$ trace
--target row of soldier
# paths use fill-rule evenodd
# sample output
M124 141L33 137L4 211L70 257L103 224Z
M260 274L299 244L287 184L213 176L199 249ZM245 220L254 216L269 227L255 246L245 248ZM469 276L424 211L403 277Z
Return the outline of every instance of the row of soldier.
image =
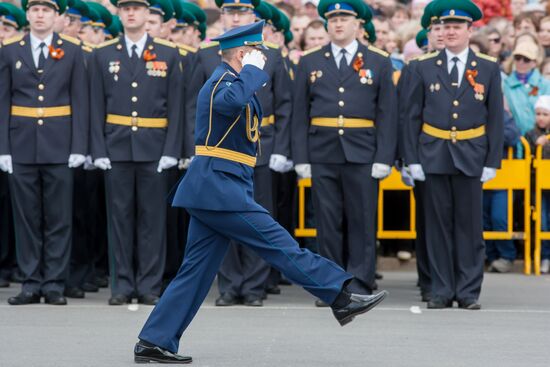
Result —
M394 88L392 62L386 53L368 44L375 37L370 9L361 0L321 1L317 10L325 22L331 43L306 51L297 66L281 51L291 38L287 17L273 5L255 0L217 0L225 29L252 23L258 18L266 20L264 36L268 41L265 70L271 78L258 95L265 116L255 124L261 138L254 174L256 201L273 213L272 172L289 172L293 167L300 178L312 178L314 207L320 253L342 266L356 277L348 287L353 293L370 294L375 287L376 207L379 181L389 175L396 160L407 165L401 169L404 179L415 184L420 220L417 250L420 289L430 308L450 307L455 299L462 308L477 309L483 274L481 184L495 176L502 150L502 99L498 66L490 57L470 51L468 45L472 22L483 16L475 4L461 0L436 0L428 6L422 19L431 50L440 50L414 60L402 71L398 86ZM166 195L195 155L193 135L197 94L220 60L218 44L207 43L195 48L205 34L205 15L196 5L175 0L111 0L117 6L122 29L116 29L117 18L96 4L73 1L67 13L82 24L75 32L82 38L86 26L114 38L96 46L53 31L57 20L66 7L64 0L31 0L23 2L31 33L5 40L0 51L0 77L11 82L0 87L0 120L9 121L0 133L0 168L9 173L17 243L18 263L24 277L22 292L9 300L10 304L38 303L42 294L49 304L67 304L63 293L78 297L93 271L94 238L75 242L70 260L71 239L80 231L95 232L90 212L75 207L75 219L84 225L72 229L73 186L78 198L92 198L80 208L91 208L100 204L92 193L104 176L111 285L110 305L121 305L136 297L141 304L157 304L165 263L176 271L183 241L169 226L181 226L182 219L172 211L166 219ZM277 272L240 246L231 246L218 275L220 295L215 304L261 306L267 292L277 293ZM174 17L176 26L171 29L164 26Z

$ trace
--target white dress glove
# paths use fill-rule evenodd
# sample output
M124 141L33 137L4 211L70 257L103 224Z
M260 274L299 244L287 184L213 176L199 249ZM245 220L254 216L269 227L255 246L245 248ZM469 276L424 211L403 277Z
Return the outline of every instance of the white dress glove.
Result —
M179 170L187 170L189 167L194 157L193 155L192 157L188 158L183 158L179 160L178 167Z
M409 167L402 167L401 171L400 169L401 176L401 180L403 183L405 185L409 187L415 187L414 179L413 178L410 171Z
M425 181L425 175L422 166L419 164L410 164L409 167L411 174L412 178L417 181Z
M285 156L278 154L273 154L270 156L269 167L270 169L276 172L283 173L286 166L287 159Z
M376 179L383 179L387 177L391 172L391 168L389 165L378 163L374 163L372 167L371 174L372 177Z
M99 158L95 159L94 164L96 167L102 170L108 170L112 168L111 165L110 159L108 158L102 157L104 158Z
M485 167L484 166L481 178L481 182L484 183L493 179L494 178L495 178L497 170L495 168Z
M7 173L12 174L13 172L12 160L12 156L10 155L0 155L0 170Z
M168 169L177 165L179 161L175 158L167 156L162 156L160 160L158 165L157 172L161 173L164 170Z
M301 179L307 178L311 178L311 165L309 164L297 164L294 168L299 178L303 178Z
M88 171L95 170L96 168L93 163L92 157L89 155L85 157L87 158L86 159L84 163L83 169Z
M263 70L266 60L265 62L265 57L262 52L258 50L254 50L244 55L242 62L242 66L248 65L252 65L257 67L258 68Z
M71 168L76 168L80 166L85 163L86 159L86 156L81 154L70 154L68 161L68 167Z
M294 167L294 164L292 160L288 160L288 158L283 168L282 173L286 173L291 171Z

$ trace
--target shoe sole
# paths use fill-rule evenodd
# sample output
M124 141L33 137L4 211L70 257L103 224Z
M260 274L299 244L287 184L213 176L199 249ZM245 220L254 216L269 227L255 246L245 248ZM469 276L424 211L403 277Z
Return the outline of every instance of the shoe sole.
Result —
M378 294L383 294L383 296L381 297L375 302L368 307L361 311L355 314L349 316L340 320L338 320L339 323L342 327L353 321L355 317L365 313L371 310L379 304L387 297L388 293L387 291L383 291Z
M138 364L156 363L163 364L188 364L192 363L192 358L188 361L168 361L155 358L149 357L134 356L134 362Z

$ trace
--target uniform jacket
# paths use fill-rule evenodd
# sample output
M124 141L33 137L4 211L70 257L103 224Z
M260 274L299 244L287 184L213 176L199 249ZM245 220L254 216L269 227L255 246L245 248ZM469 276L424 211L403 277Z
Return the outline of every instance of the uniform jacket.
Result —
M405 126L406 164L421 163L425 174L456 174L460 172L471 177L480 176L484 167L499 168L503 149L503 100L499 65L485 55L477 54L469 50L465 72L469 70L478 71L474 82L483 85L483 99L476 99L474 89L465 74L458 89L452 87L447 67L446 52L435 52L421 57L410 72L408 87L408 120ZM486 135L474 139L458 141L456 143L428 135L422 131L423 122L437 128L449 131L455 126L458 131L471 129L486 125Z
M195 144L203 147L209 134L208 146L213 149L221 140L233 122L238 118L237 122L224 140L220 143L219 147L252 156L256 156L257 144L247 139L246 127L247 119L245 106L249 105L251 117L255 115L261 122L262 110L259 100L255 94L269 78L268 74L254 66L246 65L238 75L228 64L223 63L216 69L200 91L197 100L197 113L195 133ZM223 211L267 211L254 201L253 192L253 167L217 157L195 156L186 174L179 185L173 200L173 205L188 208ZM210 115L210 99L215 86L222 79L215 91L212 104L212 115Z
M376 162L390 165L394 162L397 140L397 100L394 85L392 81L392 65L390 59L380 50L360 44L345 75L341 77L329 44L321 48L313 50L301 57L296 75L293 110L292 133L292 156L295 163L322 163L327 164L356 163L367 164ZM310 124L311 118L324 117L339 118L357 118L374 120L375 128L341 128L315 126ZM353 64L362 53L362 72L354 70ZM359 74L368 72L372 83L367 83L367 79Z
M54 59L50 54L46 60L43 72L39 74L34 64L29 35L6 41L0 52L0 122L0 155L11 154L13 162L23 164L58 164L67 163L70 154L86 154L87 149L89 118L88 82L85 69L83 54L78 40L53 33L52 47L63 50L63 56L59 59ZM56 117L24 117L11 115L11 106L28 107L32 108L70 106L72 115Z
M183 143L183 119L182 94L184 90L182 69L180 55L174 44L148 37L144 50L135 68L132 67L123 36L107 42L95 50L90 64L91 82L91 104L93 108L91 112L91 153L94 158L107 157L112 161L149 162L159 160L161 156L180 157ZM108 114L149 118L168 118L168 128L151 128L141 127L134 131L128 126L105 123ZM164 74L156 72L149 75L144 55L146 50L156 55L154 62L164 64L167 68Z
M292 108L291 103L291 83L289 74L285 68L281 50L272 45L268 44L268 49L263 51L267 58L264 70L268 75L269 79L264 87L259 90L257 94L262 106L264 117L274 115L275 123L261 128L261 146L259 150L257 166L268 165L271 154L279 154L290 157L290 121ZM186 111L189 120L196 116L195 109L198 91L204 83L218 66L220 61L220 50L216 41L203 46L197 53L196 65L187 98Z
M182 101L184 120L182 121L184 133L182 151L180 155L181 158L188 158L194 155L194 129L195 121L188 119L185 112L187 100L189 98L189 93L190 89L189 86L193 78L193 73L196 66L197 54L198 49L185 45L178 45L180 55L182 64L183 75L184 93L182 93ZM196 103L196 97L194 99Z

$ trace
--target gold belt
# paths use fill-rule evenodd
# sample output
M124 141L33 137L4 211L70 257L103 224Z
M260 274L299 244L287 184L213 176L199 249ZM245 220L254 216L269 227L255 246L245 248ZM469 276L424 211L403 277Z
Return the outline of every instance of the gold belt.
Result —
M350 118L346 118L340 117L334 118L316 117L311 119L311 125L318 126L326 127L345 128L371 128L375 126L373 121L368 119Z
M165 118L153 118L135 117L118 115L112 114L108 114L106 118L106 122L112 124L127 126L137 127L152 128L166 128L168 125L168 120Z
M220 158L235 162L240 163L247 165L251 167L255 167L256 161L256 157L235 151L227 149L217 147L209 146L210 147L202 146L195 146L195 156L206 156Z
M274 115L270 115L262 118L261 126L263 127L267 126L272 125L275 123L275 117Z
M456 127L454 127L450 130L443 130L432 126L426 123L424 123L422 127L422 131L428 135L441 139L450 140L454 143L459 140L467 140L477 138L485 135L485 125L482 125L476 128L465 130L456 130Z
M71 116L71 106L67 105L66 106L46 107L34 107L12 106L11 109L11 115L14 116L26 117L37 118L60 117L65 116Z

